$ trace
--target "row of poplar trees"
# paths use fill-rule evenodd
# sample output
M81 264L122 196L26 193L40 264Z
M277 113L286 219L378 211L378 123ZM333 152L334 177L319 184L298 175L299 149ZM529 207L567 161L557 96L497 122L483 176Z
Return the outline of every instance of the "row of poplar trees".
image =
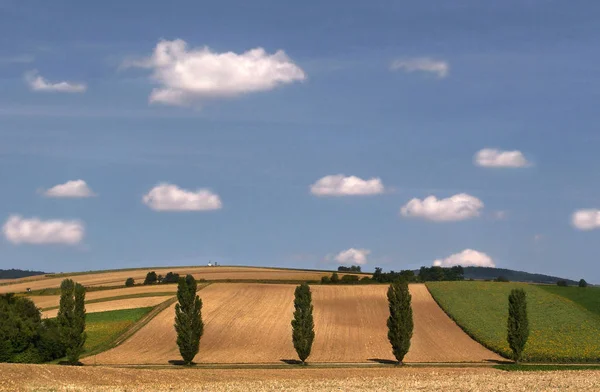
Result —
M178 281L178 303L175 309L175 327L177 334L177 342L184 365L190 365L199 350L200 341L204 328L201 315L202 301L197 294L197 283L193 276L188 275ZM400 365L409 350L414 327L410 293L406 282L399 280L390 285L387 292L389 311L389 317L387 321L388 336L394 356ZM314 328L312 297L309 285L304 283L296 287L294 295L294 314L291 322L293 344L301 363L305 364L310 354L315 335ZM518 362L522 355L529 333L525 292L520 289L516 289L511 292L509 299L508 333L507 339L513 352L513 359Z

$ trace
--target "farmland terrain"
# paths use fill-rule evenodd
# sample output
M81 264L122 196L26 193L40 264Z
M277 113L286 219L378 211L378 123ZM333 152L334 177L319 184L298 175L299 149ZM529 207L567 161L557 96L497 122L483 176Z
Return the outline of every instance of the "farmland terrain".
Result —
M426 368L404 367L333 369L306 368L282 369L161 369L115 368L100 366L75 367L43 365L0 364L0 390L5 391L159 391L271 391L275 390L296 391L362 391L367 390L390 391L442 391L447 392L468 391L561 391L566 390L595 391L600 381L600 371L525 372L508 372L487 368Z
M296 359L296 354L292 345L290 321L292 317L294 285L243 283L216 284L201 290L199 294L203 301L203 317L205 328L200 351L195 360L199 363L279 363ZM349 286L318 286L312 286L316 337L309 360L313 362L382 362L394 360L387 337L386 321L389 314L386 295L387 285ZM476 343L451 321L432 299L424 284L409 285L413 300L415 330L411 348L406 358L406 362L467 362L500 361L501 357ZM174 327L174 305L160 314L124 343L93 358L94 363L105 364L166 364L179 358Z
M463 282L431 282L427 284L432 295L445 311L466 331L478 341L504 356L510 356L510 349L506 340L506 322L508 314L508 296L512 288L523 288L527 294L530 334L523 356L523 361L554 362L600 362L600 316L565 297L548 292L540 286L519 283L473 282Z

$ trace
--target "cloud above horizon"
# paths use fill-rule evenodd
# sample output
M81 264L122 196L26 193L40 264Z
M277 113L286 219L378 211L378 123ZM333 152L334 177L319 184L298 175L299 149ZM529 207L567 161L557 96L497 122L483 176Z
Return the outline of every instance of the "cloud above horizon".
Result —
M150 190L142 199L143 203L155 211L204 211L217 210L222 208L222 203L218 195L207 189L200 189L193 191L180 188L178 186L166 183L161 183Z
M484 148L476 153L473 159L474 164L481 167L500 168L520 168L527 167L532 165L525 157L521 151L516 150L510 151L506 151L490 148Z
M310 186L310 190L313 195L318 196L359 196L374 195L383 193L385 189L383 184L380 178L373 178L365 180L355 176L346 176L343 174L339 174L335 175L329 175L320 179Z
M417 198L413 198L400 209L401 216L419 218L439 222L456 221L460 221L479 217L485 204L479 199L466 193L462 193L443 199L438 199L434 195L429 196L422 200Z
M92 191L84 180L79 179L77 180L67 181L66 183L57 185L46 190L43 194L47 197L60 198L86 198L90 197L95 196L94 192Z
M406 72L423 72L435 74L440 79L444 78L449 75L450 66L446 61L438 60L426 57L416 57L418 58L397 59L392 62L389 69L393 71L402 70Z
M87 85L83 83L78 83L66 81L56 82L50 82L40 75L37 70L32 70L34 71L27 72L24 77L26 82L32 91L43 92L52 92L75 93L84 93L87 89Z
M579 230L586 231L592 230L600 228L600 209L581 209L574 212L571 218L571 222L574 227Z
M466 249L459 253L453 254L443 259L438 259L433 262L433 266L447 267L458 266L467 267L471 266L486 267L490 267L495 268L496 266L494 260L486 254L472 249Z
M367 256L372 252L367 249L363 249L349 248L349 249L342 251L335 256L334 255L334 260L340 264L359 265L365 265L368 261Z
M8 241L14 244L33 244L37 245L48 244L56 244L75 245L82 241L85 234L85 229L82 222L75 220L41 220L37 217L26 219L18 215L11 215L5 223L3 227L3 234Z
M288 57L281 49L270 55L261 46L242 53L226 52L218 53L205 46L200 48L189 48L183 39L170 40L161 40L156 46L153 53L149 58L125 61L122 66L144 68L152 70L151 79L160 86L153 89L149 98L149 103L160 103L170 105L186 106L217 98L230 98L247 94L271 90L283 85L306 80L306 73Z

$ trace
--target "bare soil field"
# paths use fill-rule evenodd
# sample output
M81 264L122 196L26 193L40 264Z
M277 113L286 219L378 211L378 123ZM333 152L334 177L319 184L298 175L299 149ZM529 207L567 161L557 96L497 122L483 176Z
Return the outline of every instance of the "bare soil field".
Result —
M280 363L284 361L297 359L291 340L291 319L293 311L293 297L294 285L229 283L212 285L199 292L203 302L203 317L205 328L199 355L194 359L199 363ZM387 337L386 321L389 314L386 295L387 285L370 285L366 286L312 286L316 335L309 362L382 362L394 360ZM502 361L501 357L478 344L469 337L437 306L424 285L409 285L413 298L413 308L415 328L410 351L405 358L405 362L471 362ZM164 364L180 358L175 341L173 305L160 314L132 337L121 345L96 357L94 363L105 364Z
M203 304L202 314L205 325L199 355L195 358L195 362L212 363L251 363L278 362L283 359L292 359L296 357L291 340L291 319L293 311L293 299L294 285L237 283L213 284L199 291ZM117 347L87 360L103 364L168 364L168 360L180 360L174 328L174 304L157 316L127 341Z
M410 351L404 359L408 362L473 362L506 361L501 356L487 349L472 339L453 321L443 311L434 300L424 284L409 284L412 300L413 318L415 326Z
M154 271L158 274L166 275L170 271L181 275L192 274L196 279L217 280L320 280L322 276L331 274L326 272L264 268L242 267L228 267L224 266L214 267L201 266L203 267L143 269L93 273L69 276L69 278L86 286L106 286L123 285L127 278L132 277L136 283L142 283L148 271ZM25 292L28 288L35 290L58 287L65 277L48 277L30 281L0 286L0 294L8 292Z
M5 391L212 391L271 391L275 390L296 391L371 391L477 391L562 391L566 390L595 391L600 380L600 371L521 372L505 372L493 369L453 368L377 368L321 369L310 368L233 370L227 369L152 369L97 367L73 367L50 365L0 364L0 390Z
M118 300L86 304L86 313L95 313L113 310L130 309L148 307L157 305L173 297L171 296L161 296L157 297L148 297L124 299ZM51 309L53 310L42 311L42 318L52 318L57 317L58 309Z
M86 301L96 300L106 298L130 295L156 293L163 293L172 292L174 296L177 291L177 284L165 284L161 285L156 285L140 286L125 288L121 288L109 290L95 291L86 293ZM32 296L26 297L33 301L39 308L46 308L59 306L60 296L56 295L48 295L46 296Z

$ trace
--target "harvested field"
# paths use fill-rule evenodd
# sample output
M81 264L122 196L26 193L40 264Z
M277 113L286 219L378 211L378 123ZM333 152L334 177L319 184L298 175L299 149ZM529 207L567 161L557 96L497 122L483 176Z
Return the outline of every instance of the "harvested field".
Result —
M103 367L76 367L45 365L0 364L0 390L7 391L133 391L271 391L275 390L296 391L347 391L351 390L404 391L526 391L560 391L565 390L594 391L600 381L600 371L520 372L505 372L493 369L453 368L365 368L343 369L252 369L248 370L210 369L135 369Z
M230 284L213 284L199 292L203 302L202 314L205 325L204 332L201 342L200 354L195 358L196 362L213 363L244 363L277 362L283 359L295 359L295 353L291 340L291 327L290 322L293 311L293 297L294 285L235 283ZM175 304L157 316L131 338L119 346L97 356L95 362L103 364L167 364L169 360L179 360L180 356L176 342L176 335L173 327Z
M174 296L177 291L177 284L164 284L160 285L139 286L127 288L122 288L109 290L95 291L86 293L86 301L98 300L105 298L143 294L147 294L156 293L160 295L164 293L172 292ZM55 307L59 305L60 297L59 295L46 295L44 296L29 296L28 298L34 301L37 307L44 308Z
M203 301L203 317L205 328L196 362L203 363L279 363L297 358L291 340L291 319L293 311L293 297L294 285L262 284L233 284L213 284L199 293ZM309 360L313 362L367 362L388 361L394 359L387 337L386 321L388 316L386 292L388 286L378 285L363 286L312 286L316 337ZM415 331L410 351L405 359L408 362L478 362L503 359L469 338L435 303L424 285L411 285L415 324ZM131 338L118 347L97 356L96 361L102 364L167 364L169 360L178 360L179 356L173 325L174 305L155 318ZM156 336L161 337L157 345Z
M191 274L197 279L216 280L318 280L323 276L332 274L327 272L247 267L204 267L164 268L126 270L107 272L76 274L67 277L86 286L105 286L124 285L125 280L130 277L134 278L137 283L142 283L147 273L151 271L164 275L169 272L179 273L180 275ZM27 282L21 282L13 284L0 286L0 294L8 292L25 292L27 288L34 290L59 287L64 277L49 277Z
M389 313L386 293L389 286L379 285L367 286L312 286L316 337L309 360L316 362L362 362L395 360L387 337L387 320ZM498 361L504 359L474 341L461 330L437 305L423 284L410 284L414 323L414 332L409 352L405 358L405 362L478 362L491 360Z
M130 309L150 307L158 305L173 296L163 296L161 297L152 297L134 298L110 301L94 303L86 305L86 313L94 313L125 309ZM47 310L42 312L42 317L47 318L52 318L57 317L58 309Z

